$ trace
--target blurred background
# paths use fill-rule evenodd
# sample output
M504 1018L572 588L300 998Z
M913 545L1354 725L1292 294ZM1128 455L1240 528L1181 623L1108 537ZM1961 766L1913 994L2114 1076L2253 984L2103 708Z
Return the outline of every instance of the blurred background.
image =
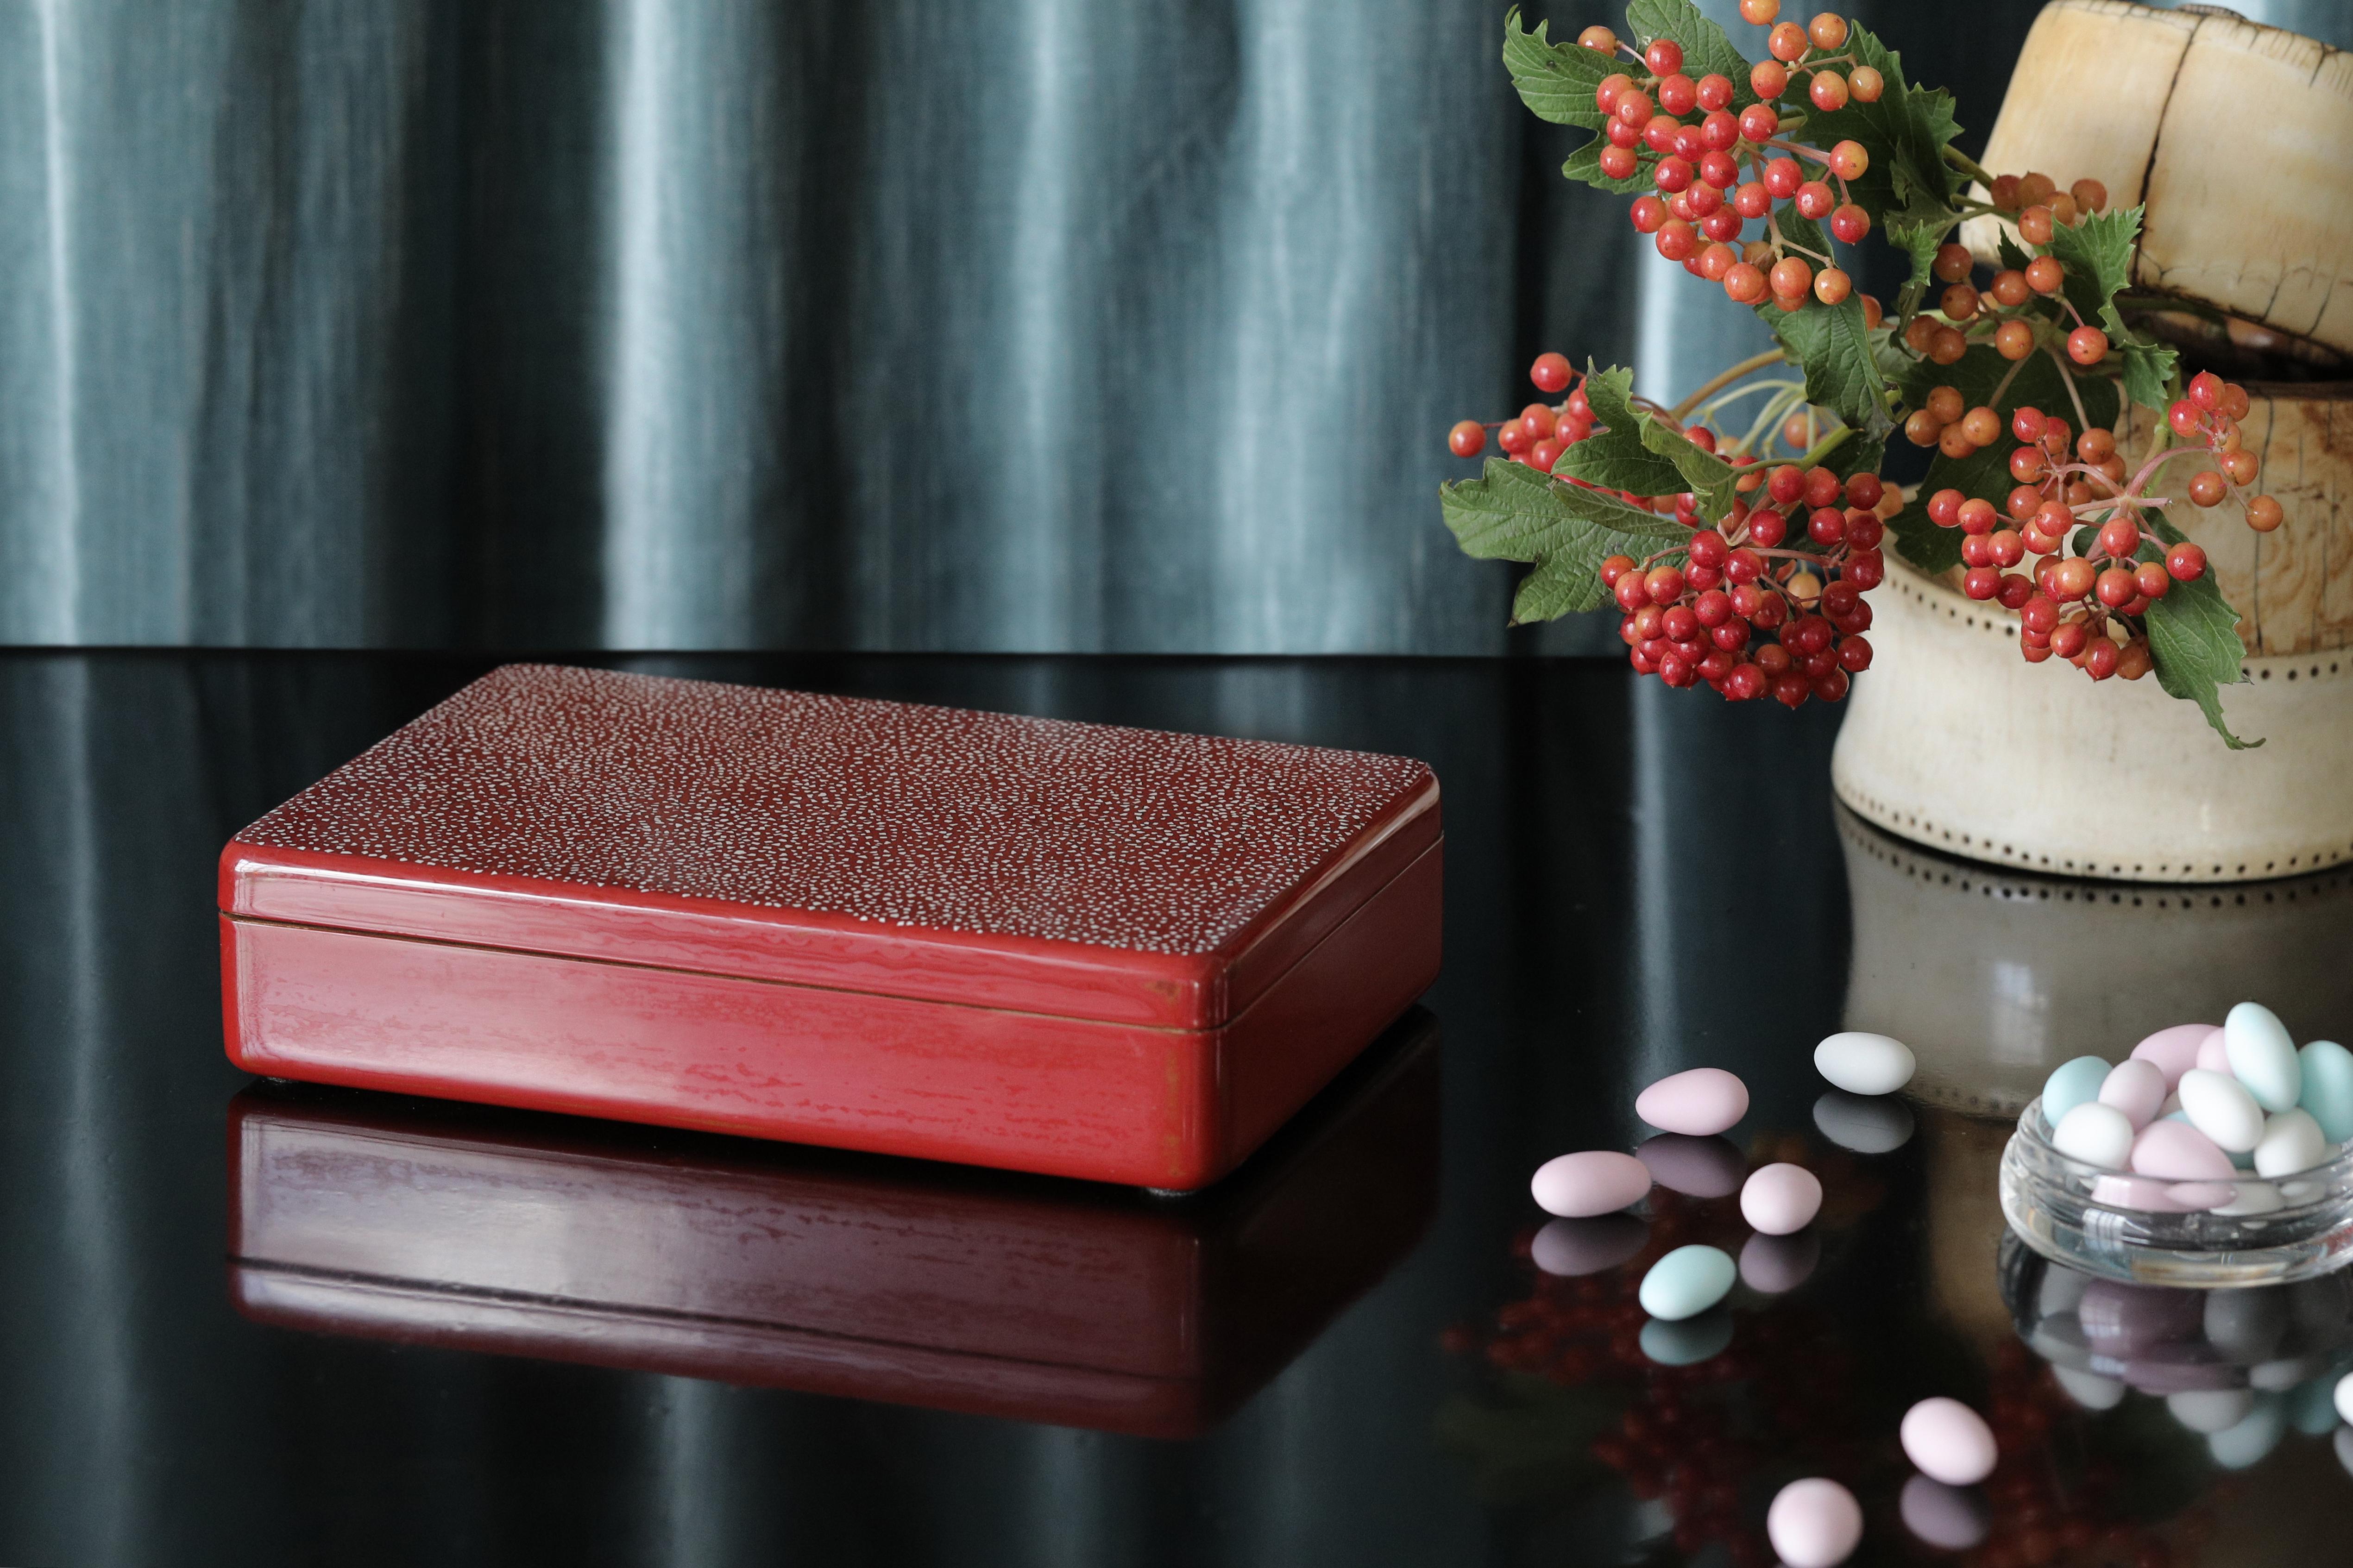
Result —
M1615 199L1562 182L1556 165L1577 138L1523 112L1498 62L1504 0L1187 0L1150 7L1038 0L776 5L738 0L493 0L323 5L280 0L18 0L0 24L0 644L1461 654L1615 647L1605 628L1572 624L1507 635L1508 567L1461 559L1437 515L1448 424L1518 408L1539 348L1637 364L1646 391L1671 397L1763 338L1757 322L1649 253ZM2034 0L1866 0L1853 13L1902 51L1913 78L1952 88L1974 153L1995 115ZM2245 0L2248 16L2353 44L2353 8L2339 0ZM1614 10L1533 7L1566 37ZM1706 0L1751 54L1762 36Z

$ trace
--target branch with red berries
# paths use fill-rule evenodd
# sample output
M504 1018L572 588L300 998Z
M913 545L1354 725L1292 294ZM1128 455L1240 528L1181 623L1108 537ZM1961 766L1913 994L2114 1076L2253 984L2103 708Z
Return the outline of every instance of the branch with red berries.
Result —
M2233 502L2259 531L2279 525L2277 501L2250 491L2258 464L2238 439L2246 393L2207 374L2182 384L2175 356L2121 314L2140 213L2110 213L2098 182L1989 174L1957 152L1950 95L1909 85L1896 54L1841 16L1778 22L1779 0L1741 0L1744 18L1767 27L1767 58L1751 64L1689 0L1632 0L1627 43L1599 26L1562 45L1507 16L1504 59L1525 104L1540 117L1597 132L1564 166L1564 174L1634 199L1629 216L1662 253L1765 317L1780 349L1732 368L1672 410L1632 396L1630 372L1574 369L1558 353L1538 358L1530 378L1547 397L1499 422L1461 421L1449 435L1459 458L1499 447L1482 478L1441 487L1445 519L1468 553L1531 563L1513 605L1515 623L1618 604L1633 667L1675 686L1706 683L1730 700L1837 700L1870 658L1866 592L1883 578L1883 533L1924 573L1960 570L1964 592L2020 613L2026 659L2067 658L2094 681L2154 674L2168 692L2197 702L2229 744L2217 688L2242 679L2237 619L2167 510ZM1892 310L1856 289L1840 252L1875 232L1910 257L1910 275ZM2133 471L2111 434L2126 396L2161 411L2185 444L2152 453ZM1936 451L1926 479L1909 498L1877 477L1896 432ZM2001 265L1980 289L1970 252L1950 237L1972 216L2002 221ZM2181 457L2171 471L2188 485L2177 497L2155 482Z

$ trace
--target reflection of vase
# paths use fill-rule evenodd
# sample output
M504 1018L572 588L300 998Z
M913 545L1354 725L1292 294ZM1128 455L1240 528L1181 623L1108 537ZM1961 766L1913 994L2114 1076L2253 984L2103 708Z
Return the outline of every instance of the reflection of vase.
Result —
M1418 1008L1231 1177L1206 1193L1169 1202L1090 1184L306 1088L249 1089L231 1106L231 1289L247 1316L296 1328L765 1385L1153 1436L1194 1436L1223 1417L1303 1351L1329 1320L1405 1256L1433 1213L1437 1175L1439 1054L1436 1021Z
M1976 1113L2015 1116L2060 1062L2086 1053L2121 1060L2145 1035L2172 1023L2220 1020L2232 1004L2253 998L2274 1007L2300 1039L2349 1037L2353 1009L2353 869L2237 888L2133 888L2010 873L1924 853L1841 810L1839 818L1854 928L1845 1026L1890 1034L1912 1046L1919 1066L1911 1091L1931 1101Z

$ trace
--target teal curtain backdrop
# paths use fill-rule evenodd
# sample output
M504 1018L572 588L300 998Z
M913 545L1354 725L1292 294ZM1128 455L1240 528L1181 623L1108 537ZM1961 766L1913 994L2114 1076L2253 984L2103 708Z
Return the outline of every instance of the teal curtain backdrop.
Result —
M1640 247L1615 202L1556 178L1569 138L1520 110L1497 60L1504 0L1185 0L1152 6L1058 0L0 0L0 643L1476 653L1605 646L1590 624L1506 638L1507 569L1461 560L1436 518L1447 424L1524 401L1520 369L1540 345L1638 362L1652 391L1674 392L1735 353L1757 325ZM1975 146L1995 113L2032 0L1951 7L1869 0L1856 13L1905 51L1915 75L1954 86ZM2248 1L2251 13L2348 41L2342 0ZM1605 16L1598 6L1552 13L1566 31Z

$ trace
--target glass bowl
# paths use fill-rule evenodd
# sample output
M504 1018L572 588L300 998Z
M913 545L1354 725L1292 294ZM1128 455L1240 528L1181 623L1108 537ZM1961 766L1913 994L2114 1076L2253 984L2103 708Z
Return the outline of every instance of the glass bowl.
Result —
M2100 1169L2069 1158L2052 1147L2038 1098L2023 1110L2000 1162L2000 1197L2005 1218L2022 1241L2045 1257L2103 1278L2131 1282L2193 1288L2237 1287L2310 1279L2353 1262L2353 1146L2319 1166L2273 1181L2247 1173L2230 1181L2172 1182Z

